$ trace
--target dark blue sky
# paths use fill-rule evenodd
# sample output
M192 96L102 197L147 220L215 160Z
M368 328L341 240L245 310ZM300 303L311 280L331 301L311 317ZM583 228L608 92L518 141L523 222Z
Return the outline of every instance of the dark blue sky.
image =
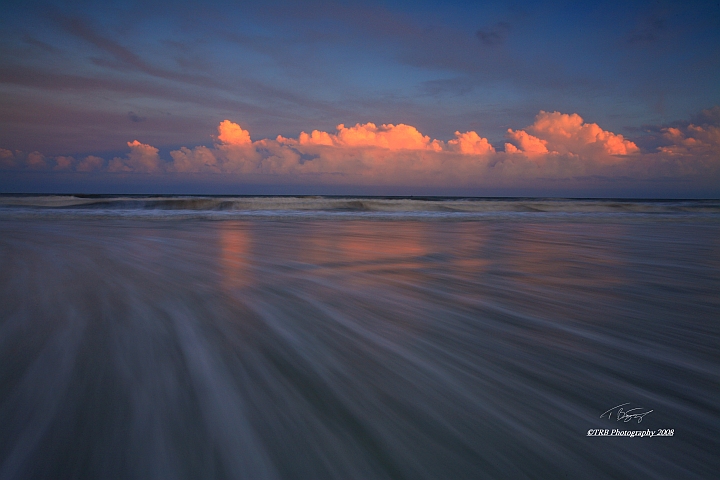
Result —
M434 139L449 141L456 131L475 131L501 149L507 130L528 127L540 111L578 113L586 121L631 139L646 152L659 146L653 133L676 122L690 122L703 110L720 104L720 1L704 2L330 2L320 1L212 2L51 2L23 1L3 5L0 22L0 147L10 151L39 152L46 156L91 154L107 157L125 154L128 141L136 140L159 148L162 156L182 146L210 145L220 120L229 119L250 131L253 139L297 136L315 129L332 132L338 124L374 123L408 124Z

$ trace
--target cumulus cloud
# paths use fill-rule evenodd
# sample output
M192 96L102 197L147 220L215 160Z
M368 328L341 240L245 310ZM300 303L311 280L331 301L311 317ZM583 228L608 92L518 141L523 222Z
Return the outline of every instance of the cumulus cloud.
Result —
M423 150L440 151L444 149L441 141L433 140L419 132L415 127L403 124L385 124L378 126L374 122L347 127L343 124L337 125L337 133L333 134L316 130L309 134L302 132L297 141L280 137L279 141L289 144L310 145L321 145L341 147L378 147L393 150Z
M604 130L595 123L585 123L580 115L541 111L536 117L535 122L523 131L508 130L507 138L511 140L510 147L505 150L512 153L521 152L536 155L550 152L554 153L576 155L597 160L606 160L619 161L618 156L636 154L640 151L635 143L626 139L621 135Z
M475 131L470 131L463 133L456 131L455 134L456 138L448 141L448 148L453 151L468 155L485 155L495 153L494 147L490 144L486 138L480 137Z
M430 138L411 125L359 123L349 127L341 124L332 132L317 130L302 132L295 138L278 137L253 141L250 132L237 123L227 120L219 123L214 143L208 146L184 147L171 151L169 159L161 159L157 148L136 140L126 143L131 151L124 157L117 157L107 162L100 157L90 156L78 161L71 157L46 158L36 151L26 155L0 148L0 166L5 169L48 170L185 175L192 174L219 174L247 182L302 182L387 185L464 186L532 183L534 179L617 178L651 179L693 175L708 178L720 177L720 128L709 123L680 125L656 130L664 142L657 150L641 152L634 142L593 123L586 123L580 115L541 111L529 127L507 131L504 149L498 150L476 131L455 132L454 137L446 141ZM703 119L715 119L715 109L702 114Z
M27 167L33 170L41 170L48 169L50 166L48 161L45 156L39 152L35 151L27 155L26 161Z
M455 137L446 142L424 135L413 126L366 123L347 127L341 123L333 133L317 130L300 133L297 138L281 137L252 141L248 132L227 119L219 124L218 142L212 147L182 148L171 153L173 161L169 168L173 172L220 172L250 175L277 175L298 178L310 177L332 182L466 185L491 179L558 178L593 175L607 176L631 174L648 177L652 175L652 164L668 153L660 151L642 156L636 144L593 123L587 123L577 114L540 112L531 126L518 130L509 129L504 151L497 152L487 139L472 131L455 133Z
M217 143L211 148L202 146L191 149L184 147L170 153L173 160L170 170L177 172L215 172L286 175L297 174L362 175L373 178L393 172L399 176L403 170L408 174L431 171L440 169L441 153L482 156L496 152L487 139L479 136L476 132L456 133L456 138L446 143L422 134L414 127L403 124L357 124L351 127L340 124L334 133L315 130L310 133L301 132L297 138L279 137L252 142L249 133L237 124L225 119L218 127Z
M522 153L534 156L548 153L547 145L547 141L529 134L523 130L514 131L509 128L506 137L515 143L505 143L505 151L508 153Z
M135 140L126 144L130 147L130 152L125 159L117 157L111 160L108 167L108 171L115 172L157 173L163 170L163 163L159 157L157 148L151 146Z
M663 137L671 143L671 145L660 147L660 151L673 155L692 156L698 156L713 155L720 156L720 127L711 125L699 126L691 124L683 128L675 128L671 127L663 129Z
M216 156L212 150L204 146L201 146L194 149L183 147L179 150L172 151L170 154L173 160L171 170L177 172L210 172L219 173L222 171Z
M643 129L647 133L643 139L646 146L649 150L654 150L666 157L679 158L686 160L703 158L705 162L720 159L720 105L709 109L702 110L699 114L693 116L690 121L675 121L667 125L644 125Z
M0 148L0 168L7 169L16 168L17 164L15 160L15 157L12 151L6 149Z
M70 156L59 156L55 158L56 166L52 169L58 171L67 170L71 170L76 162L74 158Z
M247 130L243 130L239 125L228 120L224 120L220 124L218 128L219 133L218 138L223 144L230 145L248 145L252 143L249 132Z
M105 160L99 157L90 155L86 157L75 167L78 172L91 172L96 171L102 169L105 165Z

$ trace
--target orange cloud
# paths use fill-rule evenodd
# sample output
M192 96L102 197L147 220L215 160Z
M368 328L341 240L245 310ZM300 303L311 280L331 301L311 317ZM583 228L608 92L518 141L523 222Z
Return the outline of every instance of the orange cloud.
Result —
M158 153L158 149L147 144L146 145L136 140L127 143L131 150L126 159L116 157L109 162L108 170L112 172L128 172L151 173L159 173L162 169L163 163L160 159Z
M690 123L684 130L679 128L665 128L663 131L663 137L673 143L670 146L660 147L660 151L667 154L676 155L706 155L711 154L720 155L720 127L710 125L708 126L697 126Z
M225 120L218 125L219 141L213 148L201 147L190 149L184 147L171 153L173 161L168 170L179 172L206 172L213 171L244 174L361 174L368 178L404 170L410 172L441 170L442 159L436 156L420 154L447 153L470 155L482 155L494 153L494 149L485 138L480 137L476 132L456 133L456 138L447 144L424 135L414 127L403 124L357 124L353 127L338 126L336 134L315 130L309 134L303 132L295 139L278 136L275 140L267 139L251 142L249 133L233 122Z
M483 155L495 153L494 147L490 144L486 138L482 138L475 131L469 131L463 134L456 130L455 134L456 138L448 141L448 146L450 150L469 155Z
M577 114L540 112L532 125L523 129L507 131L504 151L497 152L487 139L472 131L454 133L454 137L446 141L430 138L411 125L366 123L348 127L339 124L335 133L314 130L294 138L261 139L253 142L248 131L230 120L220 122L214 145L191 148L183 147L171 152L167 161L160 158L158 149L137 140L127 143L130 151L126 157L114 158L106 163L101 157L89 156L78 162L71 157L55 157L52 163L37 151L26 155L0 148L0 167L6 169L51 169L82 172L186 173L223 174L249 182L301 182L382 185L470 186L531 184L536 178L561 179L622 176L630 178L646 178L697 175L715 178L720 170L720 128L706 124L664 129L663 134L668 145L653 153L641 153L634 143L593 123L587 123Z
M508 153L523 153L531 155L548 154L547 141L529 134L523 130L513 131L512 129L508 129L508 133L506 134L506 138L513 140L516 144L508 143L505 144L505 151Z
M342 124L338 125L336 134L330 134L326 132L315 130L308 134L302 131L296 143L300 145L321 145L341 147L378 147L393 150L424 150L439 151L443 150L443 142L436 140L432 140L427 136L422 135L415 127L403 124L383 124L379 126L373 123L358 124L352 127L346 127ZM287 143L295 143L291 141Z
M301 132L297 141L279 136L278 140L285 143L291 144L312 145L321 145L332 146L337 144L337 136L322 131L314 130L309 134ZM344 128L344 125L340 124L337 129Z
M229 120L223 120L218 127L218 143L212 147L200 146L191 149L184 147L170 152L173 161L167 167L167 171L183 173L231 173L235 174L252 173L258 173L260 156L257 149L270 142L277 143L269 140L262 140L252 143L249 131L245 130L239 125Z
M537 154L551 152L561 154L577 155L598 160L619 160L613 156L628 155L639 153L639 149L635 143L625 139L622 135L604 130L594 123L585 123L580 115L541 111L536 117L535 122L524 131L516 131L508 130L507 137L516 143L515 148L511 147L507 152L515 152L520 151L524 153Z
M252 144L249 131L243 129L239 125L228 120L223 120L218 127L218 138L221 142L227 145L247 145Z

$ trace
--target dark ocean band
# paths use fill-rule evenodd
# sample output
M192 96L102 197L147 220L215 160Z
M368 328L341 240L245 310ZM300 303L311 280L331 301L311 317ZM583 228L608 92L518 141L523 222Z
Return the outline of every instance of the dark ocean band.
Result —
M502 216L534 216L547 218L557 216L620 217L641 215L712 218L720 214L720 200L574 199L433 197L353 197L331 196L158 196L54 195L0 195L0 215L19 216L126 216L156 218L193 217L226 218L240 216L280 216L303 217L312 216L389 218L456 218L460 219Z

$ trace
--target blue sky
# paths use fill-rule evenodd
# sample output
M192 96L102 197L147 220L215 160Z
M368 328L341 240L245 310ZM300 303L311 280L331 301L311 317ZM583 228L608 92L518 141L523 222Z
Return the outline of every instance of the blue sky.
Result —
M212 144L219 123L226 118L248 130L254 139L297 136L303 131L334 131L338 124L408 124L435 140L450 141L456 132L475 131L501 150L508 129L526 128L540 111L577 113L587 122L634 141L644 153L657 149L660 129L677 124L688 125L704 110L720 104L720 2L322 2L110 2L23 2L5 4L0 22L0 147L13 152L41 152L45 157L96 155L107 159L127 153L127 142L135 140L157 147L167 161L172 149Z

